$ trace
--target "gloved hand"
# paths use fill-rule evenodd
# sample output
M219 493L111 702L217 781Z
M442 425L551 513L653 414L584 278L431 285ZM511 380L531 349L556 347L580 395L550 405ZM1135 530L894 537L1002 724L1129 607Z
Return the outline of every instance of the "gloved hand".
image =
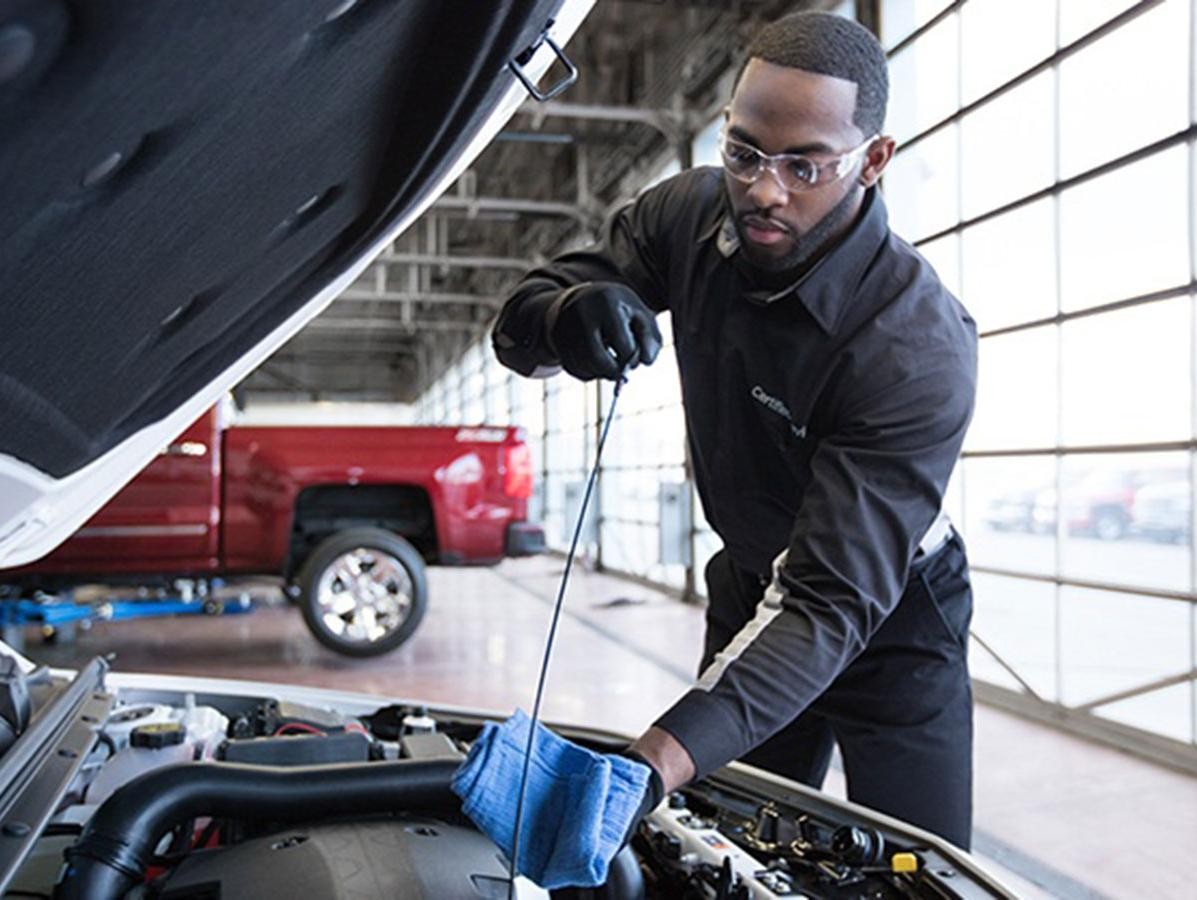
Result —
M646 767L649 772L649 777L644 794L638 807L630 822L622 843L620 849L630 843L636 829L641 821L661 804L665 798L665 790L663 781L658 771L639 753L629 748L622 751L621 755Z
M548 340L566 371L583 381L597 378L618 379L623 369L653 362L661 349L662 339L653 313L630 287L614 282L592 282L571 288L549 313L546 322Z
M625 845L647 802L660 801L662 786L652 767L625 756L595 753L555 735L538 723L529 771L519 849L517 871L547 889L571 886L589 887L604 884L612 858ZM502 725L488 722L452 781L452 788L463 801L463 810L510 858L513 852L515 821L530 720L519 710Z

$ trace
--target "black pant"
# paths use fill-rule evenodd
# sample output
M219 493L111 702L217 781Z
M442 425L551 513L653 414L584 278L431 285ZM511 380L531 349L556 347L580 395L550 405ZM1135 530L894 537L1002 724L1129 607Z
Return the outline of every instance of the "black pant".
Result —
M862 652L808 708L780 732L745 756L743 761L816 788L822 785L835 743L841 748L849 799L936 833L964 849L970 846L972 806L972 697L966 662L968 628L973 606L965 549L959 537L954 535L943 548L914 566L902 599ZM702 670L753 615L765 587L760 577L737 567L722 549L705 568L709 600Z

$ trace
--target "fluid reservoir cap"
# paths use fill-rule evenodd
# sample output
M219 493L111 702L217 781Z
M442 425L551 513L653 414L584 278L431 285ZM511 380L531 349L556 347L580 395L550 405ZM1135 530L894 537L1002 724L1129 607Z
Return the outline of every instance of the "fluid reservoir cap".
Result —
M917 872L919 868L919 862L916 854L905 852L894 854L891 859L891 867L893 872L898 873L910 873Z
M133 728L130 734L130 743L133 747L153 749L158 749L183 743L185 736L185 729L179 722L163 722L141 725Z

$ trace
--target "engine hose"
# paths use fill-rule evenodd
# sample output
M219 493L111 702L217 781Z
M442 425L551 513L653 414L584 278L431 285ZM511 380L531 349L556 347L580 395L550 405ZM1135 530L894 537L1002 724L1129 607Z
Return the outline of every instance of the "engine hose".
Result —
M54 895L57 900L118 900L144 880L146 869L161 836L180 821L200 817L226 818L241 821L294 822L345 814L376 814L402 810L459 808L460 802L448 787L458 763L452 760L402 760L385 762L293 767L262 766L230 763L182 763L144 773L115 791L96 811L73 846L66 851L67 867Z

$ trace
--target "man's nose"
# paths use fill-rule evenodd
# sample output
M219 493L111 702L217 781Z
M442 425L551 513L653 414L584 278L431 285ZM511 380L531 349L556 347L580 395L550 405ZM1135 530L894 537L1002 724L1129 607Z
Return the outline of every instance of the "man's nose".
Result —
M765 166L756 179L749 187L748 196L758 208L770 208L778 206L784 206L788 200L788 191L781 183L777 174L772 166Z

